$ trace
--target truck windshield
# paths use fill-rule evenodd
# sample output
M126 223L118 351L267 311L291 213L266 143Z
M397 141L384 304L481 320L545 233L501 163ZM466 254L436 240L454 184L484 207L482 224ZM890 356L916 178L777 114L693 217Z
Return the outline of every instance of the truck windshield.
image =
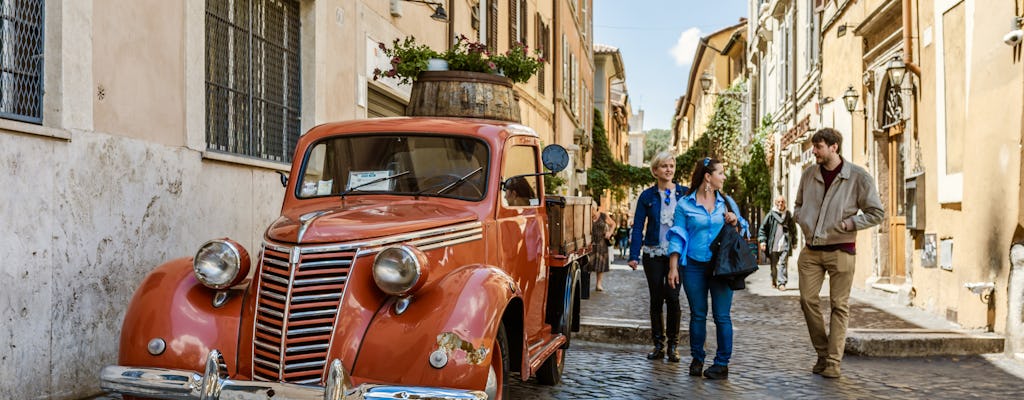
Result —
M305 156L301 183L298 189L298 198L382 193L417 196L432 196L449 197L470 200L481 200L484 196L488 171L488 148L484 142L474 138L455 136L422 136L390 134L369 136L348 136L328 138L313 145Z

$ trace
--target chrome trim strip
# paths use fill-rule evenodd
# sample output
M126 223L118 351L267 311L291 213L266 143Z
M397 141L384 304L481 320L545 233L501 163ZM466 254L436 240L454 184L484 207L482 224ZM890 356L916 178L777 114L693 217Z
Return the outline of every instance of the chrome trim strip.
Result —
M321 310L307 311L291 313L292 317L297 318L305 318L317 316L326 316L328 315L333 316L337 314L337 310L331 310L323 309Z
M254 362L258 363L265 366L278 370L280 369L280 365L277 363L272 362L261 358L254 358Z
M394 399L396 394L401 394L407 398L426 398L444 400L486 400L486 394L481 391L427 387L371 384L365 384L353 387L342 367L332 367L340 370L341 379L329 379L325 386L287 383L250 381L223 379L217 371L205 373L183 370L118 366L106 366L100 372L100 385L103 390L130 396L183 400L204 399L203 389L220 394L215 398L245 400L264 400L270 398L321 400L325 399L338 400ZM318 383L320 379L316 378L304 382Z
M381 238L360 242L311 246L305 246L299 245L302 254L352 251L364 247L375 247L437 235L478 228L482 230L482 222L478 221L472 221L472 222L420 231ZM276 251L287 253L296 247L265 243L265 246Z
M326 260L322 261L308 261L302 263L302 267L317 268L328 266L347 266L351 265L351 261L347 260Z
M273 333L279 335L279 336L283 335L282 330L264 324L257 321L256 325L259 329L260 328L269 333Z
M261 305L260 310L261 311L271 315L283 319L284 315L283 313L275 311L275 310L268 308L262 307Z
M321 300L331 300L340 298L340 292L335 294L327 294L311 295L307 295L291 296L292 302L311 302Z
M270 264L286 269L288 268L288 263L285 261L280 260L273 258L268 258L264 257L264 263Z
M478 234L459 239L447 241L419 247L418 248L424 251L436 249L454 245L467 242L478 240L482 240L483 236L482 233Z
M343 284L347 282L347 276L343 276L339 277L314 278L300 279L295 283L301 286L320 285L336 283L341 283Z
M287 286L289 282L285 279L275 275L265 272L261 274L266 280L275 282L276 283Z
M324 326L322 327L302 328L290 330L288 331L287 336L289 337L306 334L317 333L331 332L333 330L333 326Z
M284 296L271 292L264 290L259 290L260 294L284 302L286 302L286 296Z
M254 338L254 343L258 346L269 351L276 351L277 349L273 346L269 344L264 342L258 338L256 338L255 340Z
M291 347L286 349L286 352L298 352L316 350L324 350L328 348L328 344L318 344L316 345L311 345L297 346Z
M305 369L313 367L322 367L326 364L326 360L320 360L318 361L313 361L286 365L285 370L287 371L301 369Z

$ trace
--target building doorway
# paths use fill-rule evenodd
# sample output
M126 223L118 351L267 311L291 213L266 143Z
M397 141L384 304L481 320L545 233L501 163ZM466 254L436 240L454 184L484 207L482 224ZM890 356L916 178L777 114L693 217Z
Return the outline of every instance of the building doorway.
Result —
M906 281L906 225L905 202L905 165L904 132L906 123L904 119L901 89L887 81L884 90L885 97L882 105L880 137L876 139L878 154L877 160L879 167L879 191L885 205L886 217L883 227L885 239L882 249L884 254L879 283L902 284Z

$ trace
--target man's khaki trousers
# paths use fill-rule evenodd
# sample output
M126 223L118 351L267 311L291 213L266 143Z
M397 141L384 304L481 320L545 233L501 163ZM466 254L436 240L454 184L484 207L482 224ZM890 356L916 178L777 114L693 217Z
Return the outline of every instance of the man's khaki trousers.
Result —
M827 357L830 362L837 364L841 361L844 353L846 333L849 316L848 302L855 269L855 256L842 251L818 251L804 248L799 256L798 263L799 285L802 309L807 325L811 341L819 358ZM829 296L831 304L831 313L828 333L826 333L823 317L820 307L819 293L827 273L829 277Z

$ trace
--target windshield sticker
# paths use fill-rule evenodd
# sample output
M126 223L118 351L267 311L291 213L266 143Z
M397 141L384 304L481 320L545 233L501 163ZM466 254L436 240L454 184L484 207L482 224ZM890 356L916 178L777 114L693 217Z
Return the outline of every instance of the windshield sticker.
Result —
M330 194L333 186L333 179L329 180L322 180L318 181L317 185L316 194L320 196L326 195Z
M378 171L351 171L349 175L347 190L358 186L360 190L369 191L387 191L391 190L391 185L392 181L384 180L374 183L366 184L369 182L390 176L391 171L387 170L382 170ZM364 186L360 185L367 184Z

